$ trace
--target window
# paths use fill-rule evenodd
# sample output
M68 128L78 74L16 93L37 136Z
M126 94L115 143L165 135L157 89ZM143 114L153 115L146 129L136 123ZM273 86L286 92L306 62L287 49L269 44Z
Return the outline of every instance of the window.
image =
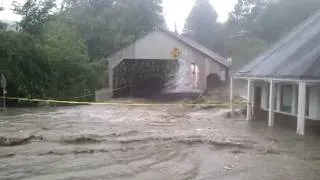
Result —
M295 105L294 110L296 111L293 111L293 114L297 115L298 111L298 97L299 87L295 85L294 87L293 85L295 95L294 96L295 100L294 98L294 107Z
M221 65L219 67L220 71L225 71L225 67Z
M220 73L221 81L226 81L226 71L227 70L223 69L220 71L221 75Z
M305 108L306 112L305 111L307 117L308 116L310 115L310 107L309 109L310 103L310 87L307 86L306 91L306 107L305 105L306 110Z
M278 90L281 86L279 84L275 84L274 91L274 98L273 105L274 109L272 109L276 111L277 109L277 105L278 107L277 102L279 97L278 96Z
M281 99L280 110L284 112L291 113L292 111L292 96L293 90L291 89L293 89L291 85L285 85L281 86Z

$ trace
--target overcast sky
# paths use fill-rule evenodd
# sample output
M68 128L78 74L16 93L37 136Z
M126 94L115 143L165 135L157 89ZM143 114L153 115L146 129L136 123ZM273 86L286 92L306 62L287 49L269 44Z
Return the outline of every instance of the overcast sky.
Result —
M185 20L190 12L194 4L195 0L163 0L164 14L168 27L172 30L174 30L175 24L177 24L178 30L181 32L183 28L185 21ZM228 17L228 13L232 11L235 4L236 4L237 0L210 0L211 3L217 12L219 17L218 16L220 22L222 22L226 21ZM20 17L12 13L11 9L12 9L11 5L13 0L0 0L0 6L4 7L5 9L4 11L0 12L0 20L4 20L17 21L21 18ZM14 0L21 3L25 0Z
M173 31L176 23L180 33L183 28L185 21L189 14L194 4L195 0L163 0L164 11L164 15L165 15L168 27ZM218 14L218 21L223 22L225 22L228 18L228 14L233 10L234 6L237 2L237 0L210 0L211 3Z

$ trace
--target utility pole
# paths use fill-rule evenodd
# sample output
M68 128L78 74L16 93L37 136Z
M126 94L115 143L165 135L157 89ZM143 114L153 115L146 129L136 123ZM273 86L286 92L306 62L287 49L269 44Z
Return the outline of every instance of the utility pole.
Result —
M180 34L178 32L177 23L175 23L175 34Z
M4 75L5 74L1 74L1 83L2 91L3 95L2 93L3 97L3 108L6 109L6 97L5 96L7 92L6 91L7 81Z

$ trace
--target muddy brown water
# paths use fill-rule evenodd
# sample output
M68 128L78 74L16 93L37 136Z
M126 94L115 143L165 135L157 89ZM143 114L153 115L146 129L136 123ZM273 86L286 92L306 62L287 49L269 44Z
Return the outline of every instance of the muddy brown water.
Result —
M35 180L52 179L123 179L138 180L145 179L160 180L164 179L231 180L257 180L261 179L288 180L320 179L320 145L319 136L309 134L304 137L296 135L294 129L272 128L267 128L265 122L246 122L241 118L227 119L223 117L227 110L217 109L204 110L179 107L156 106L150 107L99 106L81 106L77 107L47 108L13 109L0 112L0 179L31 179Z

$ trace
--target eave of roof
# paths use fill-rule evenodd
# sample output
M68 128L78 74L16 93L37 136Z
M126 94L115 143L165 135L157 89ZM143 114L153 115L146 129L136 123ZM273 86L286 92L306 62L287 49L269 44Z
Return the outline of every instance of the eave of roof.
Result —
M229 61L228 60L217 53L211 50L196 42L184 36L162 29L160 31L167 35L176 39L186 45L190 47L203 55L208 57L213 60L226 67L228 67L231 65Z
M305 79L320 79L320 11L319 11L309 18L294 29L283 38L281 39L264 53L245 66L238 72L232 75L235 77L253 77L276 78Z
M149 33L160 32L182 43L196 51L205 56L208 57L214 61L228 68L231 64L227 59L207 48L192 40L188 38L177 34L173 32L162 29L160 29ZM134 44L138 41L146 37L148 35L145 35L145 36L138 39L134 42L131 44L126 47L128 47ZM108 56L107 55L107 59L115 54L120 51L115 52Z

